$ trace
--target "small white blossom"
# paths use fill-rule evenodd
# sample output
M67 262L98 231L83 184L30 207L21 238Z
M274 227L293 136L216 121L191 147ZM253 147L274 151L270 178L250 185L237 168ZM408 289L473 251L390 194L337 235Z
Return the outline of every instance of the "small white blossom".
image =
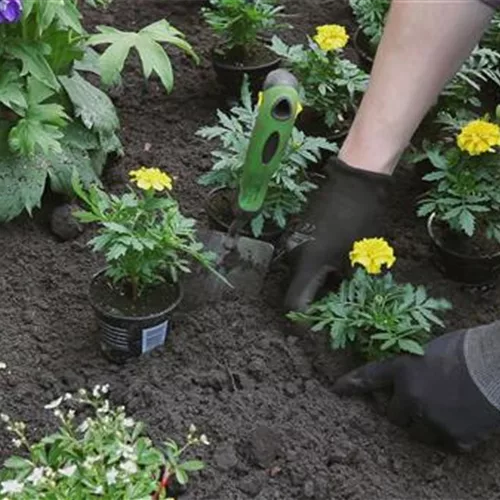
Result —
M87 469L92 467L94 463L95 463L101 459L102 458L98 455L94 456L90 456L86 458L83 464L84 467L87 468Z
M192 434L196 433L197 429L195 425L193 424L191 424L189 428L189 433Z
M72 394L68 393L67 392L64 396L64 399L65 401L73 399L72 398Z
M3 413L0 414L0 419L4 422L6 423L10 421L10 417L7 415Z
M120 465L120 468L129 474L134 474L137 472L138 468L135 462L128 460Z
M13 439L12 442L14 446L14 447L19 448L21 448L22 444L23 444L21 440L19 439Z
M16 480L6 480L1 483L2 488L0 493L4 494L13 493L21 493L23 490L23 484L20 482Z
M135 422L133 418L125 418L123 422L124 427L127 428L133 427L135 424Z
M75 473L77 468L76 465L71 465L69 466L65 466L67 467L58 470L58 471L61 475L66 477L70 477Z
M94 489L94 494L98 495L102 495L104 493L104 489L103 486L98 486L98 487Z
M102 386L101 391L102 394L107 394L109 391L109 384L106 384Z
M7 366L5 362L0 362L0 370L4 370L8 367Z
M75 415L75 411L73 410L69 410L67 414L68 421L69 420L70 420L74 419Z
M78 394L82 397L86 396L87 392L85 389L82 388L78 390Z
M57 409L55 410L54 411L54 416L58 418L61 418L63 414L62 414L61 410Z
M31 482L34 485L36 485L43 479L44 475L44 468L42 467L36 467L38 468L34 468L30 475L27 477L27 481Z
M111 486L112 485L116 484L117 476L118 476L118 472L115 468L111 468L106 474L106 478L107 484Z
M59 407L63 400L63 398L62 396L44 406L45 409L50 410L54 409L58 407Z
M101 386L99 385L95 385L92 392L93 397L97 398L100 397L100 392Z
M203 433L200 437L200 442L204 445L209 446L210 444L210 443L206 435L204 434Z

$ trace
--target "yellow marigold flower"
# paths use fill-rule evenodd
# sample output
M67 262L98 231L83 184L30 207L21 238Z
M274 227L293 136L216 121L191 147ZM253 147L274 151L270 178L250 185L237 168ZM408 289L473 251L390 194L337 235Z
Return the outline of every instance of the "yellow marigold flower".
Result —
M157 168L153 168L141 167L140 169L132 171L129 174L131 179L140 189L147 190L153 189L156 191L171 190L173 185L173 180L169 175Z
M493 123L478 119L470 122L463 127L457 138L457 145L462 151L466 151L469 155L474 156L487 152L494 152L494 146L500 146L500 127Z
M331 25L324 25L316 28L316 34L313 39L323 51L327 52L337 50L342 48L347 44L349 37L344 26L333 24Z
M369 274L380 274L383 264L388 268L392 267L396 260L393 248L382 238L368 238L355 242L352 250L349 255L352 267L356 264L362 265Z

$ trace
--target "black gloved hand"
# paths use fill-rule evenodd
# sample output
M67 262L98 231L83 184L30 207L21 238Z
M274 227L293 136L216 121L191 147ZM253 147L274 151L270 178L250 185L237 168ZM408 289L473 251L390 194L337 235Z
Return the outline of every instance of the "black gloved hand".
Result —
M461 450L468 450L486 438L493 431L500 428L500 322L468 330L463 330L440 337L427 344L425 356L406 356L379 363L370 363L340 378L334 385L334 391L342 395L367 392L388 387L393 387L393 396L388 409L388 417L393 423L408 428L415 438L429 443L446 445Z
M307 241L294 250L297 254L293 277L286 296L285 303L286 310L303 311L314 299L316 294L330 272L335 271L344 274L348 263L348 255L354 242L365 237L380 236L379 230L383 204L390 178L389 176L352 168L337 159L333 159L327 170L329 177L318 193L306 217L305 230L300 228L299 233L308 233Z

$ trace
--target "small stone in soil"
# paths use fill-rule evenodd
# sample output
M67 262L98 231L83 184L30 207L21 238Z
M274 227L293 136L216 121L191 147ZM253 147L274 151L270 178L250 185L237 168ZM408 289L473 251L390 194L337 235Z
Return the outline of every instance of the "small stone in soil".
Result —
M266 371L266 363L260 358L256 358L249 363L248 368L249 372L257 382L261 382L264 380Z
M313 498L314 496L314 492L315 488L314 487L314 482L311 480L309 480L304 483L303 493L306 498Z
M50 227L52 232L59 238L64 241L75 239L82 231L82 227L73 215L73 211L74 207L70 204L64 204L55 208L52 212L50 219Z
M254 497L259 494L262 489L264 485L265 477L263 473L251 473L240 480L238 487L244 493L245 493L251 497Z
M234 468L238 463L238 458L234 446L230 443L223 443L216 448L214 455L214 461L215 465L219 470L224 471L228 471Z
M250 448L253 461L262 468L269 468L280 452L281 445L279 435L269 427L261 425L256 428L252 433L250 440Z

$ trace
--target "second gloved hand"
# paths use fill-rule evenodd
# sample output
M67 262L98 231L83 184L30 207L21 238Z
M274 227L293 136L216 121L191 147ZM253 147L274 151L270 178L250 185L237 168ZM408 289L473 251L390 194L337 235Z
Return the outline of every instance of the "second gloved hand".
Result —
M380 236L380 218L383 212L383 204L391 177L351 167L337 159L333 159L327 169L329 176L325 183L317 194L306 217L305 230L299 230L300 233L307 233L307 241L294 250L297 254L291 282L285 300L286 311L302 311L312 302L327 276L332 270L344 274L348 260L348 254L354 242L362 238Z

